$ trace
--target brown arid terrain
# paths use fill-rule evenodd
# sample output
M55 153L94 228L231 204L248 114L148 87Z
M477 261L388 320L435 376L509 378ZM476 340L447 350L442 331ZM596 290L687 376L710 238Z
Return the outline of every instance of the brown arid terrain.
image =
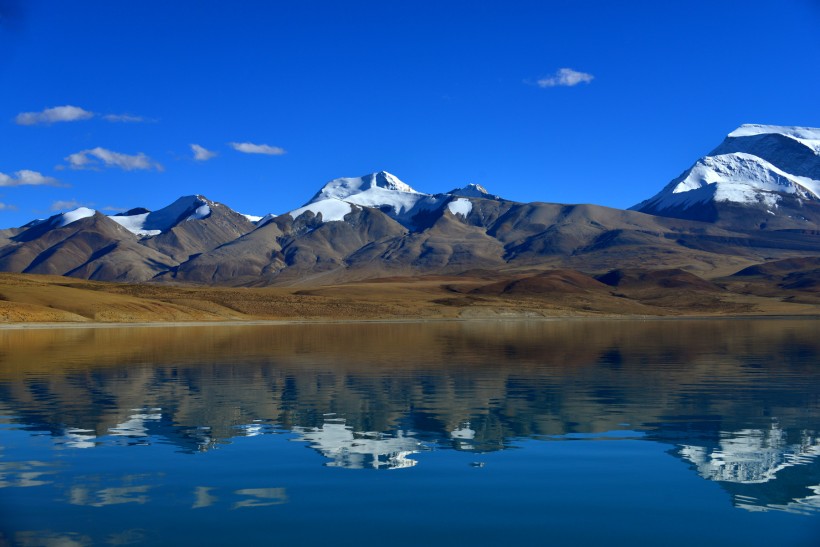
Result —
M820 315L820 258L812 257L771 262L749 267L731 275L707 279L678 268L654 270L622 269L592 274L566 269L502 271L472 270L460 274L385 278L320 286L302 285L263 287L223 287L158 283L122 283L89 281L66 277L28 274L0 274L0 322L9 325L33 323L111 323L297 321L404 320L527 317L694 316Z

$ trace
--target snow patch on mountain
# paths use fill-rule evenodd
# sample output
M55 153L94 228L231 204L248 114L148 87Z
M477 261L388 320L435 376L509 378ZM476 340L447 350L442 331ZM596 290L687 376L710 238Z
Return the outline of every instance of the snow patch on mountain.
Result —
M472 202L468 199L464 198L458 198L446 204L448 209L453 215L460 215L466 218L472 210L473 206Z
M343 220L346 214L352 211L351 205L378 209L405 226L412 227L414 217L421 212L440 208L450 196L444 195L432 195L419 192L389 173L384 171L355 178L341 178L330 181L304 206L294 210L289 213L294 219L308 210L315 213L322 212L323 221Z
M358 205L375 208L386 209L390 209L393 214L400 216L415 207L418 202L428 196L417 192L393 191L380 188L371 188L359 194L348 196L344 201Z
M217 205L199 195L182 196L168 206L156 211L132 215L115 215L108 217L133 233L144 237L154 236L169 230L181 222L195 220L201 220L210 216L212 212L211 207Z
M820 128L778 126L753 124L745 124L740 127L728 135L729 138L747 137L770 134L777 134L785 136L797 141L811 149L820 156Z
M96 210L85 207L80 207L75 209L52 217L51 225L56 228L60 228L84 218L92 217L96 212Z
M671 194L667 194L653 204L660 208L675 206L688 207L696 203L710 199L717 201L740 203L765 203L770 206L779 201L777 193L798 194L802 197L820 197L820 182L803 177L792 176L771 164L753 155L741 153L702 157L671 189ZM695 191L714 184L714 191L707 193Z
M267 224L275 218L277 217L277 215L270 213L262 217L257 221L256 222L257 227L261 227Z
M352 206L347 202L334 198L329 198L310 203L288 213L295 219L309 210L316 215L321 214L324 222L334 221L342 221L346 215L352 212Z
M128 215L118 215L110 216L111 220L116 222L129 231L137 235L144 236L152 236L161 234L161 230L147 230L143 228L150 213L142 213L144 214Z
M207 218L211 213L211 207L207 204L203 204L196 208L193 213L186 218L186 221L195 220L199 220Z

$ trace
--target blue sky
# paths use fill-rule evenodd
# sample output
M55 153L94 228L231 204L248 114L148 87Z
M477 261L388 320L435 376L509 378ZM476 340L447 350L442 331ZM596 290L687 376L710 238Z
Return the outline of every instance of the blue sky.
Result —
M628 207L653 194L744 122L820 127L820 1L587 1L481 2L415 1L285 2L0 0L0 226L15 226L81 204L109 212L139 206L156 210L182 195L199 193L247 214L281 213L302 205L328 180L386 169L420 191L437 192L475 182L509 199ZM204 148L196 160L191 144Z

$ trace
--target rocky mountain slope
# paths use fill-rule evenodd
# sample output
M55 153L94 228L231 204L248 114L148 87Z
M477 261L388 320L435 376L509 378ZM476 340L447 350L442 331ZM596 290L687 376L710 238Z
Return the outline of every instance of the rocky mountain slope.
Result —
M724 143L652 198L627 211L586 204L520 203L506 200L475 184L438 194L421 193L388 172L329 181L303 206L282 215L246 216L200 195L186 196L155 212L140 208L110 217L85 207L0 232L0 271L51 274L106 281L163 281L234 285L325 284L382 277L458 273L479 269L510 272L537 269L568 268L598 275L617 268L669 269L679 267L704 276L725 275L765 261L820 255L820 130L766 126L744 126L731 133Z

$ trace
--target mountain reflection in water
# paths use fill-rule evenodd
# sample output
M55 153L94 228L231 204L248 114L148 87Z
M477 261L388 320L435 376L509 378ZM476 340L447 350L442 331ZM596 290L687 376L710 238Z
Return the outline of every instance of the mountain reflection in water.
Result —
M530 442L654 442L668 445L668 456L704 479L718 482L736 507L757 511L775 510L816 515L820 506L820 339L817 321L810 320L706 320L700 321L652 321L465 322L166 328L125 328L0 331L0 412L4 430L48 435L55 450L92 450L107 446L171 446L177 452L193 454L212 451L243 438L276 435L312 448L323 456L326 466L359 469L422 468L430 451L450 450L473 453L473 465L480 466L485 455L510 448L527 450ZM149 498L157 477L121 477L116 485L91 477L75 477L65 497L73 505L144 504ZM4 489L51 484L62 471L45 461L11 461L0 456L0 501ZM233 508L286 504L290 494L280 487L235 489ZM226 494L208 485L190 485L196 509L210 506Z

